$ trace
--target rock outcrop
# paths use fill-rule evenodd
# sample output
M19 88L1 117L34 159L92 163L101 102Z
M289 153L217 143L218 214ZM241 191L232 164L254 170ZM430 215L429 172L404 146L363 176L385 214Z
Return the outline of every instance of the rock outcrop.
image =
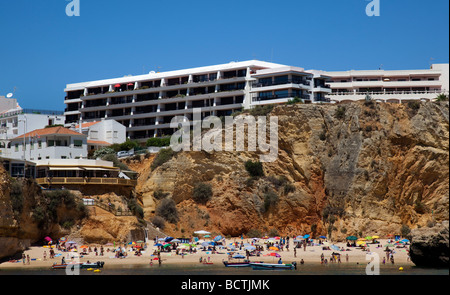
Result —
M180 152L174 158L140 178L137 193L143 201L146 219L152 218L160 201L154 198L154 191L159 191L176 201L180 221L176 224L167 223L167 232L180 236L201 229L232 236L244 234L252 230L266 233L270 231L282 234L318 233L342 239L349 235L400 234L402 227L425 227L430 220L442 221L448 219L449 199L449 103L428 103L398 104L367 102L341 105L304 105L278 106L271 112L270 116L278 116L279 126L279 151L277 161L263 164L265 177L255 179L250 177L243 164L248 160L258 161L259 152ZM193 188L197 182L209 183L213 189L213 197L205 204L198 204L192 200ZM280 176L287 177L281 184L275 179Z
M412 230L411 235L411 240L410 255L411 259L417 266L426 267L449 267L449 222L445 220L442 224L438 224L431 228L421 228Z

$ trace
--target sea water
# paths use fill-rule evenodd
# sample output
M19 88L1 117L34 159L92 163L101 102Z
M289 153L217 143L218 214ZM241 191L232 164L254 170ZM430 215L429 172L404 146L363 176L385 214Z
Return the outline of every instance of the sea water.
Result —
M366 275L366 265L353 263L331 264L324 265L316 263L312 264L297 265L297 270L254 270L250 267L240 268L225 267L222 263L211 265L204 265L200 264L196 265L176 265L170 264L164 265L123 265L105 266L99 274L85 269L80 270L80 275L134 275L138 276L147 275L194 275L211 276L218 275L233 276L237 275L241 276L264 275L312 275L316 276L323 275ZM380 275L449 275L449 269L423 268L410 265L390 264L380 265ZM55 270L44 268L36 268L24 269L4 269L0 270L0 275L65 275L65 270ZM403 266L402 272L398 269Z

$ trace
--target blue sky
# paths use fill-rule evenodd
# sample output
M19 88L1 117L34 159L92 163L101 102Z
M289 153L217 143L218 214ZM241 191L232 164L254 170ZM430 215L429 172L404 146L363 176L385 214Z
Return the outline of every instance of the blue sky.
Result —
M15 96L23 108L64 110L64 89L66 84L146 73L150 71L165 71L237 61L256 59L303 67L307 69L338 70L377 69L382 65L384 69L405 69L428 68L431 60L435 63L449 63L449 0L380 0L381 17L368 17L364 11L369 0L281 0L277 1L251 0L206 1L202 0L179 1L129 0L80 0L80 17L68 17L65 12L69 0L0 0L0 95L6 95L16 87Z

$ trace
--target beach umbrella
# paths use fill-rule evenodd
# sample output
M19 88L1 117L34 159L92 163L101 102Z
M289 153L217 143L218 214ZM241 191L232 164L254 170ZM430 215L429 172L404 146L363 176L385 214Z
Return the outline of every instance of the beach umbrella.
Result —
M178 239L174 239L170 242L175 243L179 243L182 241Z
M357 241L366 241L366 239L364 238L361 238L357 239Z
M163 240L166 242L169 242L173 240L175 238L171 237L167 237Z
M216 244L216 243L211 241L210 243L209 241L209 245L215 246Z
M206 238L209 238L211 236L208 234L203 236Z
M79 247L81 248L90 248L86 245L82 245L82 246Z
M217 242L218 241L220 241L223 237L220 235L219 235L215 237L214 238L213 240Z
M166 248L172 245L170 244L166 244L162 246L164 247L162 248Z
M208 247L210 244L207 242L203 242L201 245L204 247Z
M278 251L279 251L279 248L275 247L269 247L269 250Z
M66 243L68 244L78 244L74 241L70 241L68 242Z
M211 234L210 233L210 232L203 230L199 230L201 231L195 231L194 234L203 235Z
M257 248L253 246L246 246L245 249L251 251L255 250Z
M159 247L164 245L161 245L163 244L158 243L153 246L155 246Z
M365 237L366 240L370 240L374 239L370 236Z
M277 253L270 253L269 256L277 257L277 258L281 257L281 255Z
M321 239L326 239L328 237L322 236L318 237Z
M358 238L355 236L349 236L345 239L352 241L356 241Z
M108 242L110 243L105 244L105 246L113 246L113 243L112 243Z
M304 235L303 238L306 239L310 237L310 235Z
M410 241L407 239L404 239L399 242L409 243Z
M164 238L159 238L158 241L164 241L166 239Z
M137 240L139 241L136 241L136 243L143 243L145 242L141 240Z
M51 238L47 236L47 237L44 238L44 240L48 241L46 242L50 242L53 240Z
M372 236L373 239L379 239L380 237L376 235Z
M366 245L365 241L357 241L356 244L361 246L362 245Z

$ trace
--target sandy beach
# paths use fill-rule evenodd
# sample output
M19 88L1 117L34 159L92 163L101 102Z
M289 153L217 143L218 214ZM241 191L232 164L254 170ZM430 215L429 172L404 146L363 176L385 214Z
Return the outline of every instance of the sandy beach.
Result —
M331 244L351 251L322 250L322 246L315 245L306 247L306 251L302 248L297 248L295 254L293 248L293 242L290 241L289 251L268 251L265 247L260 256L250 256L250 261L262 261L272 263L276 263L279 258L264 255L274 252L278 253L281 257L283 263L297 262L299 264L302 258L305 264L312 263L316 264L321 262L322 253L329 262L333 252L341 254L341 263L366 264L370 261L366 259L367 251L363 251L361 248L347 247L345 242ZM146 250L142 250L142 256L136 256L129 245L127 245L127 258L115 258L114 246L104 246L104 256L97 256L92 252L79 258L79 262L94 262L101 261L105 262L105 268L117 266L150 265L158 265L158 261L153 253L156 248L151 241ZM76 260L71 260L72 252L66 252L55 250L56 257L52 259L49 258L49 248L39 247L32 247L24 252L25 256L29 255L30 259L30 264L25 259L25 265L22 260L15 262L11 261L0 264L0 269L25 268L51 268L52 264L60 264L63 256L67 262ZM214 254L210 251L199 251L196 253L181 255L176 255L175 251L169 252L161 252L161 264L183 264L190 265L199 264L199 259L208 260L215 264L222 264L223 260L228 260L227 250L221 249L217 251L222 254ZM395 265L402 266L414 265L409 259L407 250L409 246L404 248L388 247L394 250L393 255L394 255ZM391 264L386 255L385 248L387 244L387 240L379 240L380 244L368 244L371 253L377 253L380 258L380 264L386 257L386 264ZM227 239L225 243L240 242L240 239ZM251 243L251 239L244 239L243 243ZM233 252L245 255L245 250ZM48 254L44 261L44 251ZM89 245L93 250L96 245ZM383 247L376 247L379 245L383 245Z

